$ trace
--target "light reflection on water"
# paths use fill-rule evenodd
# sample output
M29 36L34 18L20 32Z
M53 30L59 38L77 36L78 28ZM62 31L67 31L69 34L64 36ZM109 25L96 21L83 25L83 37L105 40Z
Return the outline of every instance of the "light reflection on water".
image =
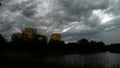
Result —
M119 68L120 68L120 54L111 53L107 52L103 52L105 53L101 53L87 54L77 54L71 55L57 56L50 56L46 59L44 60L48 63L50 63L58 65L67 66L80 67L89 66L93 68L99 67L100 68L118 68L119 65Z

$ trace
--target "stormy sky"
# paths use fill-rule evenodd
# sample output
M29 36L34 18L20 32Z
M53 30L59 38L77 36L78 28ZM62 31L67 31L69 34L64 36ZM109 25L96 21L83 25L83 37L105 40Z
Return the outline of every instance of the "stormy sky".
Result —
M120 42L120 0L4 0L0 3L2 3L2 5L0 8L0 34L2 34L6 39L10 39L10 37L13 33L17 32L21 32L21 30L27 27L37 28L39 33L47 35L49 35L52 33L61 33L62 35L62 39L65 41L74 41L78 40L82 38L87 38L85 39L92 40L103 41L106 43L116 43Z

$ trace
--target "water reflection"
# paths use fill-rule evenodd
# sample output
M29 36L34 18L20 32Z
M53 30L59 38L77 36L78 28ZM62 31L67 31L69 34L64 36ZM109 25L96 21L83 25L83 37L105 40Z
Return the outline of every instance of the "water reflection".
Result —
M103 53L99 53L91 54L79 54L71 55L57 56L51 56L44 60L49 64L49 63L52 64L62 66L71 67L75 67L73 68L78 67L79 68L80 67L85 68L89 67L90 68L119 68L120 66L120 54L111 53L107 52Z

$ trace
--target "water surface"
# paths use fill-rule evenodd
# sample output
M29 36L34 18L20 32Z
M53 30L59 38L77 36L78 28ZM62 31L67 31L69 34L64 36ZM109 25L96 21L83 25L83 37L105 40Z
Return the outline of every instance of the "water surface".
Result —
M79 68L80 67L85 68L89 67L90 68L120 68L120 54L105 52L104 53L100 53L88 54L75 54L71 55L57 56L50 56L44 59L45 62L49 64L56 65L56 66L59 65L57 66L70 67L74 67L72 68L78 67Z

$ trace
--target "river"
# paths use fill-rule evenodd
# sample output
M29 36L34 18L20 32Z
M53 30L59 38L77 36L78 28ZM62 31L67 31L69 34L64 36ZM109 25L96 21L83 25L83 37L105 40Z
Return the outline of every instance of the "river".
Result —
M45 62L52 65L57 66L65 67L66 68L66 67L71 68L81 68L79 67L84 68L120 68L120 54L105 52L101 53L97 53L91 54L74 54L70 55L56 56L50 56L44 59Z

